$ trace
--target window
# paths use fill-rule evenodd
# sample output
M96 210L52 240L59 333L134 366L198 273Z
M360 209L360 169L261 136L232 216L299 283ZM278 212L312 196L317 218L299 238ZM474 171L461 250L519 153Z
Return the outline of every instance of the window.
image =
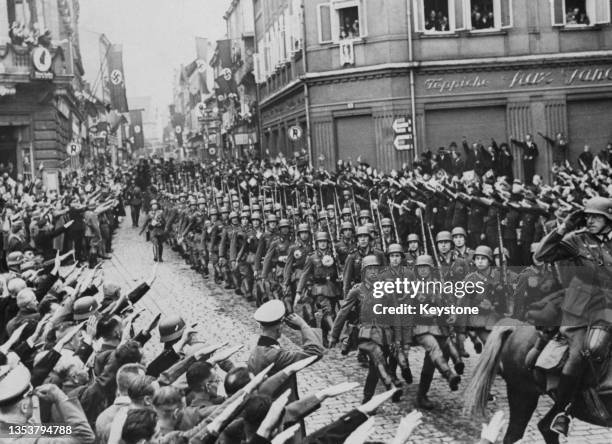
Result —
M413 7L416 31L433 34L458 31L468 29L474 31L504 29L512 26L512 0L413 0Z
M358 39L366 35L365 20L366 15L365 0L333 0L329 3L318 5L319 43L325 43L338 42L349 39Z
M300 0L292 0L291 7L291 14L289 19L291 24L290 40L291 44L290 43L291 52L293 53L301 51L302 47L302 27L301 16L302 12L301 7Z
M595 24L601 24L610 23L610 0L552 0L552 20L553 26L587 26Z

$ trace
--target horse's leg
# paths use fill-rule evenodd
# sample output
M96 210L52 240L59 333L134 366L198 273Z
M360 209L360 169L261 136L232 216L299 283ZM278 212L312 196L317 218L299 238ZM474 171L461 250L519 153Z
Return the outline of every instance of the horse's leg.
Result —
M526 428L537 406L539 395L535 392L531 393L527 393L520 391L516 391L516 387L507 384L507 394L510 412L509 424L503 442L505 444L511 444L516 442L522 438Z

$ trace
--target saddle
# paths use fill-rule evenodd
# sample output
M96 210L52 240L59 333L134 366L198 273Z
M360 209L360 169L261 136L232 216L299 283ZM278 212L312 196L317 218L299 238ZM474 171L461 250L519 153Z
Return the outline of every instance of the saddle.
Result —
M584 351L587 369L583 380L581 390L585 405L603 422L612 421L612 412L608 411L600 397L612 395L612 364L610 366L611 354L607 353L606 358L598 362L588 359ZM533 371L536 382L548 393L556 391L561 373L569 354L568 338L558 332L557 335L548 342L538 357Z

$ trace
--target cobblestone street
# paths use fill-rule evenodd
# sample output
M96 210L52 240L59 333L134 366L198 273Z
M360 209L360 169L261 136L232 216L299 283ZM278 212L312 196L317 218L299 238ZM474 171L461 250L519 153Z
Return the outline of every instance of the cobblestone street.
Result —
M188 267L178 255L166 247L163 263L158 265L157 278L152 289L140 303L147 309L139 321L144 324L160 311L164 314L180 313L188 323L198 321L199 337L207 342L226 341L232 344L244 344L243 348L233 359L238 364L245 363L250 351L255 344L258 333L257 323L253 319L254 305L203 278ZM299 374L299 386L302 393L314 391L329 385L347 381L358 381L361 387L339 397L326 401L320 410L308 417L307 428L311 432L359 404L366 372L357 362L354 353L344 358L337 349L328 352L321 361ZM429 395L438 405L433 412L424 412L423 422L409 442L420 443L476 443L480 436L480 421L461 415L462 391L450 393L445 381L437 374ZM131 225L129 218L123 222L115 235L113 258L104 265L105 280L121 285L127 291L149 276L153 268L151 248ZM377 413L377 427L371 441L389 442L402 415L413 409L423 354L421 348L411 350L411 366L416 382L404 390L404 397L399 404L386 403ZM576 422L571 439L564 441L574 443L612 443L612 431ZM550 400L542 398L537 412L530 424L523 442L528 443L542 442L535 424L550 405ZM498 400L489 403L489 415L500 408L508 415L503 381L498 377L493 392ZM147 358L152 358L161 348L156 335L146 347ZM464 379L468 378L477 360L474 350L468 347L471 357L467 359ZM292 334L282 340L284 346L295 347Z

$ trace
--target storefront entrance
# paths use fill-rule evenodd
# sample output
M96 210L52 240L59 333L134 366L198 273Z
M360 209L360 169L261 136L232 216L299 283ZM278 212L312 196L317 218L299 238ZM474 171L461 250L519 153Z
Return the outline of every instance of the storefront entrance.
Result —
M0 127L0 174L8 173L12 178L16 178L17 172L17 142L15 139L15 127L8 126L6 127Z

